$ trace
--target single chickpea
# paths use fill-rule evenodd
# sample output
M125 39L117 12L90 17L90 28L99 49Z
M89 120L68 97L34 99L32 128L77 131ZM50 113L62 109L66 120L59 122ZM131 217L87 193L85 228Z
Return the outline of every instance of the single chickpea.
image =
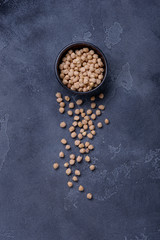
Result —
M104 98L104 94L102 93L100 93L99 96L100 99L103 99Z
M103 79L103 74L99 74L101 75L98 75L98 79L101 80Z
M86 125L87 124L87 120L83 119L82 122L83 125Z
M68 168L69 167L69 163L67 162L65 162L64 165L64 167Z
M83 117L85 117L85 113L81 113L81 117L85 118Z
M99 110L100 109L96 110L96 115L99 116L101 115L101 111Z
M69 168L66 169L66 174L69 175L72 173L71 169Z
M105 108L105 106L104 105L100 105L97 107L101 110L104 110Z
M74 182L77 182L78 180L77 176L73 176L72 179Z
M97 125L98 128L102 128L103 126L101 122L98 122Z
M54 163L53 166L53 167L55 170L59 168L59 164L58 163Z
M69 188L70 186L70 188L73 187L73 183L70 181L69 180L67 184Z
M71 124L75 127L78 125L77 121L75 121Z
M75 170L75 174L76 176L80 176L81 174L79 170Z
M91 193L88 193L87 195L87 199L91 200L93 197Z
M71 147L68 143L65 148L66 150L70 150L71 148Z
M70 97L69 96L65 96L65 99L67 102L70 101Z
M80 133L83 133L85 131L82 127L82 129L80 129Z
M90 167L89 167L91 171L94 171L95 169L95 165L90 165Z
M69 129L69 132L73 132L75 129L74 125L73 127L72 125Z
M94 50L90 50L89 53L92 55L94 55Z
M75 140L75 146L79 146L80 142L80 140Z
M64 137L61 141L61 143L65 145L66 143L67 145L67 141Z
M79 109L75 109L75 114L79 115L80 114L80 110Z
M70 162L69 160L70 165L74 165L75 164L75 160L74 159L70 159Z
M93 110L96 106L96 103L92 102L94 103L91 103L91 107Z
M63 128L67 127L66 126L66 123L64 121L60 123L60 127Z
M87 48L83 48L83 52L88 53L89 51L89 49Z
M80 108L80 113L83 113L84 111L84 109L82 108Z
M61 114L64 113L65 110L62 106L61 108L60 106L59 111Z
M92 110L90 109L88 109L87 112L88 115L91 115L92 114Z
M93 135L97 135L96 134L95 130L91 130L91 134Z
M77 106L78 105L80 105L84 102L80 99L76 101Z
M71 52L71 57L72 59L76 58L76 54L73 52L72 54Z
M95 101L95 96L93 96L89 99L92 101Z
M69 116L72 116L73 114L72 110L68 110L67 112Z
M62 70L64 69L64 63L62 63L59 65L59 69Z
M87 162L90 162L91 161L89 156L87 155L85 158L86 163Z
M89 149L87 147L86 149L86 153L89 153Z
M95 126L94 125L90 125L89 129L92 130L96 129L95 128Z
M76 138L77 134L76 132L72 132L71 135L72 138Z
M82 192L84 191L84 188L81 184L79 187L79 191Z
M59 106L60 104L60 107L65 107L65 103L64 102L60 102Z
M63 101L63 99L61 98L57 98L57 102L59 103Z
M79 116L74 116L74 120L77 121L80 119Z
M80 151L80 153L84 154L85 152L85 148L81 148Z
M78 137L80 140L83 139L83 135L80 133L79 132Z
M59 154L59 156L60 158L64 158L65 156L63 152L61 151Z
M61 93L59 92L57 92L56 95L57 98L61 98Z
M75 159L75 154L70 154L70 159Z
M82 157L80 156L78 156L76 160L77 160L78 163L82 161Z
M80 129L83 125L81 121L78 122L78 127L80 127Z
M73 52L72 48L71 50L70 50L67 52L71 55Z
M96 114L92 114L91 117L91 119L95 120L96 118Z
M84 136L88 135L87 134L87 132L85 131L81 134Z
M91 120L89 120L88 123L89 126L93 125L93 121Z
M90 133L88 133L87 136L90 140L91 139L93 138L93 135Z
M89 150L93 150L94 148L94 146L90 144L88 147Z
M73 109L74 107L74 103L72 102L69 103L69 108Z
M79 148L84 148L84 143L80 143L79 146Z
M85 147L87 147L91 144L89 142L85 142Z
M109 120L106 118L105 120L105 124L109 124Z
M85 116L84 118L87 122L88 120L89 122L90 118L89 116Z

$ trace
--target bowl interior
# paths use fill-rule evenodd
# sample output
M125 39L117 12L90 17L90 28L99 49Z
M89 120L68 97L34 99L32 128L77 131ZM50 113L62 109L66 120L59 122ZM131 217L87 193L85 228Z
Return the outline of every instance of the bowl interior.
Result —
M56 61L55 66L56 75L58 80L64 88L65 88L73 93L78 94L86 94L91 93L99 88L103 83L106 77L107 73L107 63L104 55L99 48L94 45L90 43L78 42L80 43L74 43L69 45L62 49L58 56ZM62 60L62 58L66 55L68 51L72 49L73 51L78 50L83 48L86 47L90 49L90 50L94 50L97 55L101 58L104 65L104 76L102 81L97 87L92 89L92 90L86 92L82 92L74 91L70 89L65 85L62 82L60 76L60 72L59 65L61 64Z

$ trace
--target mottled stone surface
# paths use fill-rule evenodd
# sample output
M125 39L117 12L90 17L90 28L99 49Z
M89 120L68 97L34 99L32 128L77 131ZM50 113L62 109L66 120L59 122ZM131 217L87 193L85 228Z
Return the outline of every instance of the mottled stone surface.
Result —
M93 1L63 0L18 0L0 1L0 240L145 240L160 240L160 234L160 40L160 2L156 0L144 0L140 1L122 0ZM105 88L105 98L102 102L106 105L105 114L101 117L102 121L107 116L112 123L101 130L97 131L97 135L93 141L95 146L95 151L91 154L92 162L96 164L97 168L94 172L89 171L87 164L83 162L80 166L82 173L80 182L85 188L85 193L79 193L76 184L72 190L66 186L67 178L64 171L63 164L64 160L58 160L58 154L61 149L60 139L65 135L73 146L67 131L59 128L59 121L64 118L69 125L69 119L58 114L55 94L57 90L65 92L56 80L53 67L56 56L63 46L71 42L80 40L89 41L100 47L108 59L109 71ZM95 196L93 201L86 200L85 194L89 191ZM54 161L60 161L60 167L58 171L53 170L52 165Z

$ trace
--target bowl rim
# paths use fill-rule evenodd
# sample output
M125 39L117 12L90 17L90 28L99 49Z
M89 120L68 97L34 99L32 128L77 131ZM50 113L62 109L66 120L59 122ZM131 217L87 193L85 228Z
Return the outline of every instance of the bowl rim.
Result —
M89 42L81 41L76 41L78 42L73 42L69 44L68 44L60 50L56 58L54 66L56 77L58 81L62 86L64 88L74 94L84 95L88 94L88 95L94 92L100 88L104 82L107 76L108 70L108 65L107 60L104 54L100 48L93 44ZM102 81L97 87L92 89L92 90L85 92L80 92L73 90L72 90L62 83L61 79L60 78L57 70L59 58L63 55L65 51L72 47L77 45L78 44L86 44L86 48L87 46L91 48L92 48L92 47L96 49L99 53L100 52L103 58L103 60L105 64L105 74Z

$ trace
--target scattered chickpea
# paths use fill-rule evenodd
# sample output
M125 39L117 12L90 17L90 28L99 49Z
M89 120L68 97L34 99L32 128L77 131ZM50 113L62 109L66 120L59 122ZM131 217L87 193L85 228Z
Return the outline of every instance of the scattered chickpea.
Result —
M96 126L93 125L89 126L90 131L91 130L94 130L96 128L94 127Z
M84 136L80 133L78 134L78 138L81 140L83 137Z
M75 164L75 160L74 159L70 159L70 162L69 160L70 165L74 165Z
M91 144L89 142L85 142L85 147L87 147Z
M83 124L83 129L86 130L88 129L88 125L86 123L84 126Z
M69 132L73 132L75 129L74 125L73 127L72 125L69 129Z
M93 138L93 135L90 133L88 133L87 136L90 140L91 139Z
M74 107L74 103L72 102L69 103L69 108L73 109Z
M69 167L69 163L67 161L65 164L64 162L64 167L68 168Z
M80 143L79 146L79 148L84 148L84 143Z
M81 174L79 170L75 170L75 175L80 176Z
M96 134L95 130L92 130L91 133L92 135L96 135Z
M78 180L77 176L73 176L72 180L75 182L79 181Z
M69 175L72 173L71 169L69 168L66 169L66 174Z
M70 154L70 159L75 159L75 154Z
M77 160L78 163L82 161L82 157L80 156L78 156L76 160Z
M78 127L80 127L80 129L83 125L81 121L78 122Z
M55 170L59 168L59 164L58 163L54 163L53 166L53 167Z
M61 141L61 143L65 145L66 143L67 145L67 141L64 137Z
M94 171L95 169L95 165L90 165L90 167L89 167L91 171Z
M87 134L87 132L85 131L81 134L84 136L88 135Z
M86 163L87 162L90 162L90 157L87 155L85 158Z
M65 122L61 122L60 125L61 128L65 128L66 127L66 123Z
M88 115L91 115L92 114L92 110L90 109L88 109L87 112Z
M61 151L59 154L60 159L61 158L65 158L63 157L65 156L63 152Z
M61 93L59 92L57 92L56 95L57 98L61 98Z
M85 118L83 117L85 117L85 113L81 113L81 117Z
M77 106L78 105L80 105L84 102L80 99L76 101Z
M75 109L75 114L79 115L80 114L80 110L79 109Z
M60 106L59 111L61 114L64 113L65 110L62 106L61 108Z
M76 138L77 134L76 132L72 132L71 135L72 138Z
M88 193L87 195L87 199L91 200L93 197L91 193Z
M104 110L105 108L105 106L104 105L100 105L97 107L101 110Z
M60 102L59 106L60 104L60 107L64 107L63 108L65 107L65 103L64 102Z
M89 149L88 148L84 151L87 153L89 153Z
M83 113L84 111L84 109L82 107L80 110L80 113Z
M65 99L67 102L70 101L70 97L69 96L65 96Z
M73 183L70 181L69 180L67 184L68 186L69 187L73 187Z
M89 126L93 125L93 121L91 120L89 120L88 123Z
M81 148L80 151L80 153L84 154L86 152L85 148Z
M80 142L80 140L75 140L75 146L79 146Z
M65 148L66 150L70 150L71 148L71 147L68 143Z
M81 184L79 187L79 191L81 192L84 191L84 188Z
M94 147L91 143L88 147L89 150L93 150L94 148Z
M57 102L59 103L63 101L63 99L61 98L57 98Z
M98 128L102 128L103 126L101 122L98 122L97 125Z
M88 120L89 122L90 118L89 116L85 116L84 118L87 122ZM92 111L92 110L91 109L91 111Z
M72 110L68 110L68 112L67 112L69 116L72 116L73 114Z
M93 113L91 116L91 119L95 120L96 118L96 114Z
M99 96L100 99L103 99L104 98L104 94L102 93L100 93Z
M79 116L74 116L74 120L77 121L80 119Z
M78 125L77 121L75 121L71 124L75 127Z
M89 99L92 101L95 101L95 96L93 96Z
M105 120L105 124L109 124L109 120L106 118Z
M92 102L94 103L91 103L91 107L93 110L96 106L96 103Z
M98 108L96 111L96 115L99 116L101 115L101 112Z

